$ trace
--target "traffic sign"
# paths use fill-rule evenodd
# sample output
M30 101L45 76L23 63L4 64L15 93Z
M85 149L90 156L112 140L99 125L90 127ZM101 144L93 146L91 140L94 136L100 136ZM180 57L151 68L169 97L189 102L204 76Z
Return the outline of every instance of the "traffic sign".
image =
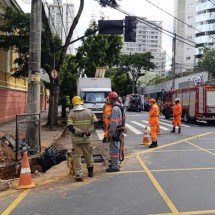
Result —
M54 69L51 71L51 76L54 80L55 79L58 77L58 71Z

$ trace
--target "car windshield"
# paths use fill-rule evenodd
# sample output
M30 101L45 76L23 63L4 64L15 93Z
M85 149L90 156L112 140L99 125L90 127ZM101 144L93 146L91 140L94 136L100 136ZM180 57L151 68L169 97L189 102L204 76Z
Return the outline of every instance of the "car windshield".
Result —
M108 94L108 92L83 92L81 96L85 103L104 103Z

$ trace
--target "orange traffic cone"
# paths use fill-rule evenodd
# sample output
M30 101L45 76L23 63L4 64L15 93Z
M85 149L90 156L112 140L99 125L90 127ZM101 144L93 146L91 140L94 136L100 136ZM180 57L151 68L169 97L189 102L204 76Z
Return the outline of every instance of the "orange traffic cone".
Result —
M26 189L33 188L35 187L35 183L32 180L31 172L28 158L27 152L24 152L23 155L23 157L21 165L21 170L19 180L18 186L17 184L16 189Z
M149 136L149 132L147 128L146 126L144 132L143 143L141 144L149 146L150 144Z

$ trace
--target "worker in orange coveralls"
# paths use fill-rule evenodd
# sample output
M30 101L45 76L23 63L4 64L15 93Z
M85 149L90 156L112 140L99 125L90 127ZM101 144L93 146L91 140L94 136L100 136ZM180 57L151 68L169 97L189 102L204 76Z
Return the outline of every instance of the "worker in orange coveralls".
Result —
M173 107L173 131L172 129L171 133L175 133L175 128L177 124L179 128L178 130L178 134L182 133L181 132L181 118L182 108L180 102L180 98L176 98L175 101L175 105Z
M150 119L149 117L150 130L152 142L150 146L148 147L151 148L157 147L157 137L159 122L159 111L158 107L156 103L156 100L153 98L152 98L150 99L149 100L151 108L150 112L149 110L149 115Z
M103 108L103 112L104 126L104 137L102 142L105 143L109 142L108 141L109 132L108 130L110 122L110 117L112 109L112 104L111 106L109 97L107 97L106 102Z

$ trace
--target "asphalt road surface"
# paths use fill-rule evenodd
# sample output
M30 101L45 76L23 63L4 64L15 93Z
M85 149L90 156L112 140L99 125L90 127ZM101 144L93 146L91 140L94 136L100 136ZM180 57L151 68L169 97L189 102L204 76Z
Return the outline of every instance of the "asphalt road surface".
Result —
M102 172L98 172L95 168L95 176L92 180L88 180L80 183L68 180L62 180L57 183L44 186L36 187L35 189L16 192L9 195L0 195L0 213L4 214L25 215L51 215L55 214L64 215L72 214L77 215L134 215L151 214L155 215L162 214L181 214L185 215L198 214L215 214L215 188L214 184L215 178L215 126L209 126L204 122L199 122L196 124L183 124L182 129L182 134L169 134L172 128L172 124L171 120L166 120L161 115L160 122L161 135L158 136L158 147L150 149L142 144L144 128L148 125L148 112L127 112L127 124L128 132L126 138L126 157L121 166L121 171L116 173L106 173L104 167ZM95 136L100 141L103 137L102 129L97 129Z

